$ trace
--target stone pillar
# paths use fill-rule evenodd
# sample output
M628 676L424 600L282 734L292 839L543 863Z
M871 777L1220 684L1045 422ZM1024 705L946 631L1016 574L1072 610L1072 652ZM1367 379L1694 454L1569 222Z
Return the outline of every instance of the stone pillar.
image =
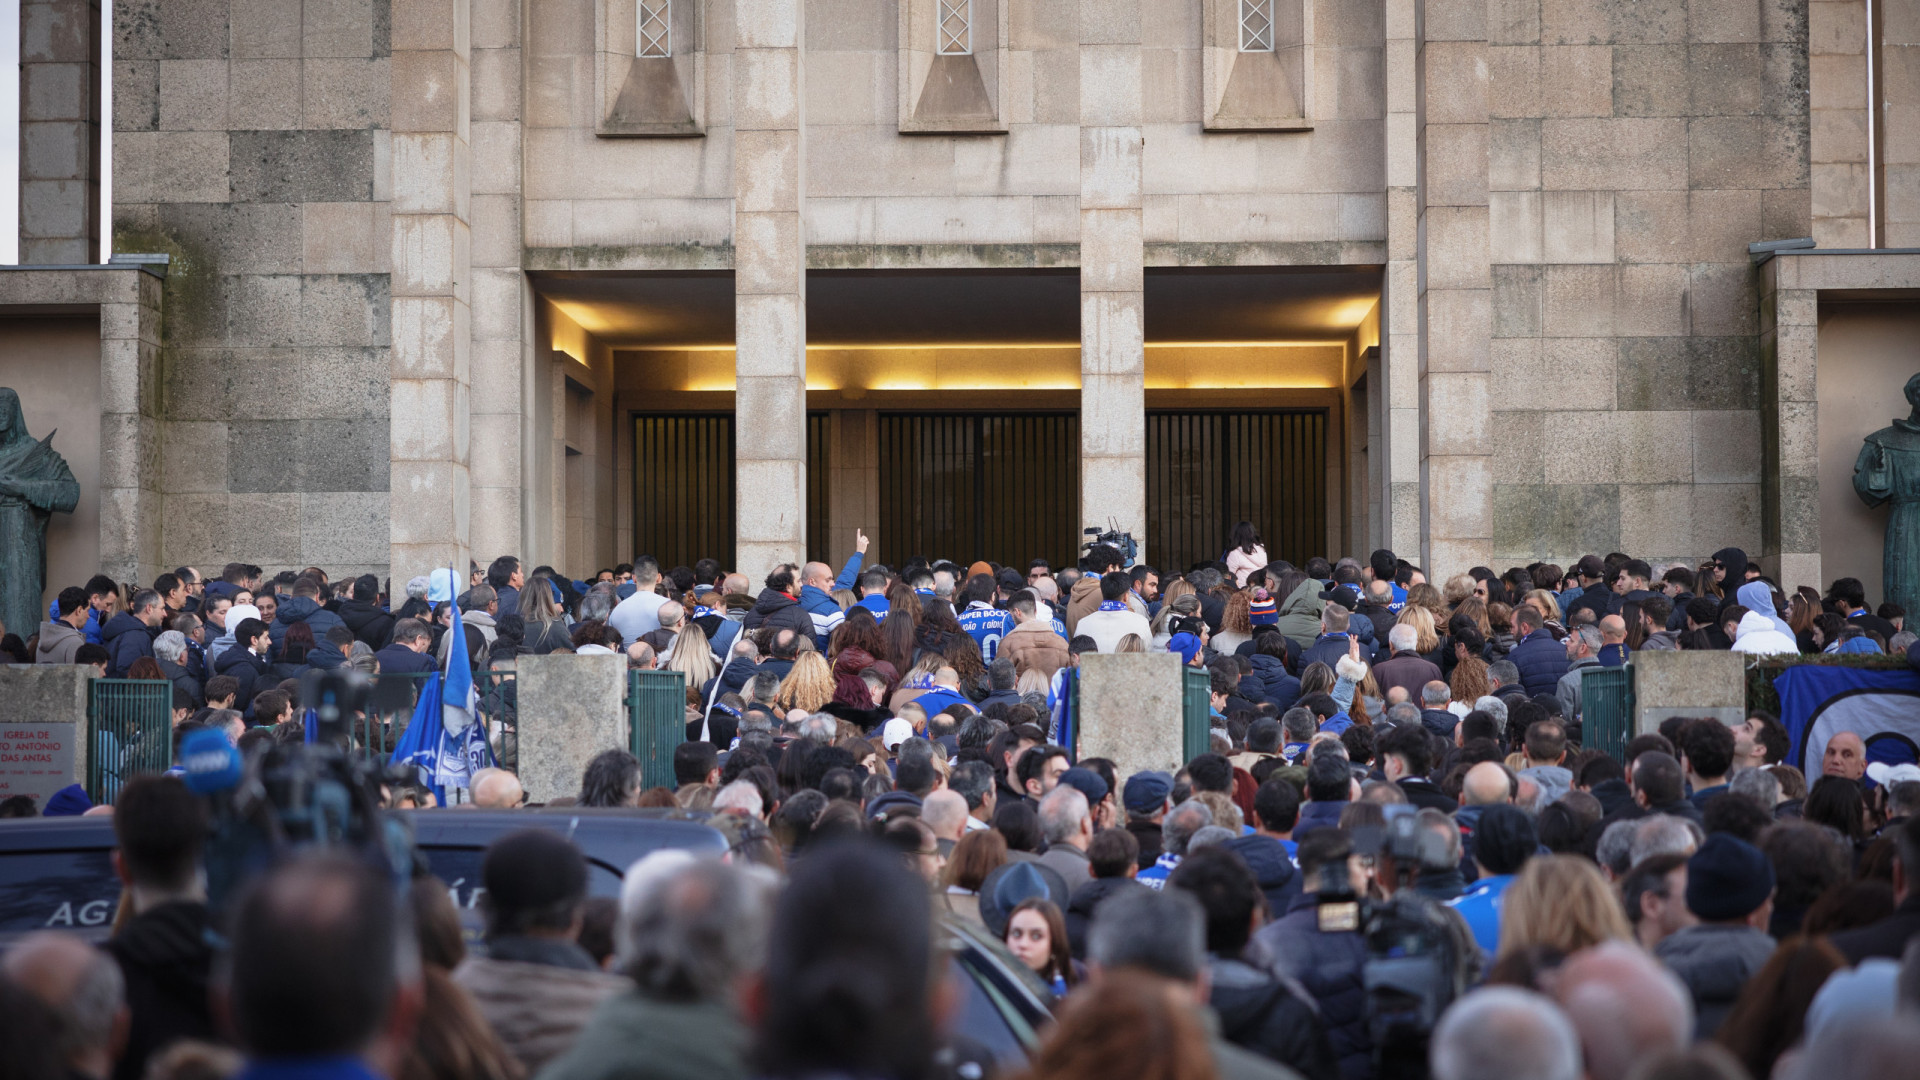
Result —
M1152 558L1145 548L1145 497L1144 350L1141 0L1080 0L1080 90L1081 486L1079 526L1115 524L1142 541L1142 558Z
M471 404L471 545L480 562L511 553L536 566L544 561L576 573L581 567L562 564L556 551L534 551L534 539L524 523L538 519L523 508L523 451L535 433L526 399L528 372L536 354L532 328L533 289L521 268L521 4L516 0L472 0L471 247L473 302Z
M99 262L100 84L100 0L20 0L19 262L24 265L85 264Z
M1419 462L1423 490L1421 563L1435 579L1492 561L1492 435L1489 378L1492 308L1488 202L1488 62L1485 0L1424 0L1415 57L1416 117L1419 151L1419 404L1423 420Z
M627 674L624 656L555 654L520 657L515 671L518 743L518 775L530 801L544 803L557 797L577 795L587 762L606 749L628 749Z
M1920 89L1911 74L1920 63L1920 0L1876 0L1874 17L1879 37L1874 64L1877 95L1868 122L1878 124L1876 163L1879 219L1875 246L1887 248L1911 248L1920 245L1920 151L1913 134L1920 125ZM1822 103L1817 86L1814 101L1816 109Z
M1787 593L1801 585L1824 588L1820 549L1817 371L1818 353L1818 289L1800 287L1797 259L1777 256L1763 265L1760 276L1762 377L1760 426L1769 451L1762 455L1762 540L1765 557L1776 560L1776 578Z
M736 410L735 429L737 538L733 565L757 583L776 563L804 561L806 534L806 249L804 232L805 170L804 0L734 0L735 41L733 55L734 266L736 291Z
M1143 654L1084 654L1080 661L1078 709L1078 753L1081 758L1104 757L1114 761L1121 776L1148 769L1174 773L1184 764L1184 692L1182 668L1178 655L1162 651Z
M1861 248L1869 246L1868 141L1874 118L1868 106L1866 0L1813 0L1807 6L1811 124L1809 131L1812 237L1823 248Z
M1385 0L1385 29L1387 266L1382 280L1379 379L1369 379L1370 395L1378 401L1380 425L1375 441L1378 519L1371 523L1369 548L1385 546L1410 559L1420 548L1421 527L1418 212L1418 137L1416 131L1416 0Z
M470 556L470 307L471 301L470 0L394 0L392 7L392 170L391 527L391 575L401 580L452 564L463 574Z

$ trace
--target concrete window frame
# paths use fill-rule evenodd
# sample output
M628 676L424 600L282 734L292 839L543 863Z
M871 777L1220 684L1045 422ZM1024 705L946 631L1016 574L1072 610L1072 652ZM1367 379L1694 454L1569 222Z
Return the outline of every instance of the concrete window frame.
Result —
M898 73L899 131L903 134L1001 134L1007 131L1004 103L1008 96L1008 64L1009 0L899 0L898 35ZM965 14L967 52L950 52L949 20L957 9Z
M936 0L936 37L937 53L944 56L957 55L971 55L973 51L973 0Z
M706 95L706 60L704 36L704 3L694 0L595 0L595 40L596 134L603 137L696 137L705 135Z
M1239 52L1274 52L1274 0L1239 0Z
M1304 131L1313 128L1314 66L1314 5L1311 0L1198 0L1202 7L1203 54L1202 71L1203 130L1211 131ZM1264 40L1248 41L1249 26L1261 22L1254 15L1266 17Z

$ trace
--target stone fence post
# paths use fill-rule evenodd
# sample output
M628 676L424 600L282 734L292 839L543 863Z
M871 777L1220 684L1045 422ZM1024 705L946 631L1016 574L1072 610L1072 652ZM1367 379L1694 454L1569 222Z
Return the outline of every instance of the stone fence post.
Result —
M1635 712L1631 729L1635 735L1658 731L1661 721L1674 716L1699 717L1713 716L1730 725L1744 722L1746 715L1746 654L1713 650L1641 651L1632 654Z
M557 654L522 656L516 665L519 779L531 802L544 803L558 797L578 795L586 763L606 749L629 749L626 657L619 655Z
M1125 654L1084 654L1080 657L1078 758L1104 757L1113 760L1121 778L1144 769L1176 771L1184 764L1183 716L1184 692L1180 656L1169 652Z
M84 665L0 665L0 799L23 794L33 797L42 808L48 796L72 783L86 783L87 755L86 746L88 691L92 667Z

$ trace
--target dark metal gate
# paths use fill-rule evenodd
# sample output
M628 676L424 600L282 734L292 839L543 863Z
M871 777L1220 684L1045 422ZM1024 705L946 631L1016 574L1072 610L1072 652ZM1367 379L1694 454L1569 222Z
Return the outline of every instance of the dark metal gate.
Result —
M1243 412L1195 411L1147 413L1147 560L1164 572L1183 571L1193 564L1220 558L1237 521L1249 520L1259 529L1269 556L1299 565L1315 555L1327 555L1327 415L1325 409L1285 409Z
M670 789L677 787L673 764L674 751L686 738L687 687L685 677L676 671L636 670L628 672L629 750L640 761L643 788L664 786Z
M731 562L735 539L734 424L732 415L669 414L634 416L634 553L654 556L663 569L692 564L705 556Z
M885 547L884 560L897 566L911 556L946 557L963 564L980 558L1022 568L1032 558L1047 558L1055 567L1073 566L1077 556L1079 485L1079 419L1076 413L957 414L883 413L879 418L880 544Z
M88 688L87 796L96 804L114 803L125 782L138 774L165 772L172 764L171 718L173 683L162 680L92 679Z

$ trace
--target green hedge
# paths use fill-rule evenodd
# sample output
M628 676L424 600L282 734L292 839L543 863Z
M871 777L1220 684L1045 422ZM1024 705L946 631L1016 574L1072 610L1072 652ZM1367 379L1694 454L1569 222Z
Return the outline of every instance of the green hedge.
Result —
M1780 713L1780 703L1773 681L1789 667L1800 665L1834 666L1886 670L1906 670L1911 666L1905 657L1874 654L1810 654L1795 656L1768 656L1757 658L1747 669L1747 706L1748 710L1763 709L1776 717Z

